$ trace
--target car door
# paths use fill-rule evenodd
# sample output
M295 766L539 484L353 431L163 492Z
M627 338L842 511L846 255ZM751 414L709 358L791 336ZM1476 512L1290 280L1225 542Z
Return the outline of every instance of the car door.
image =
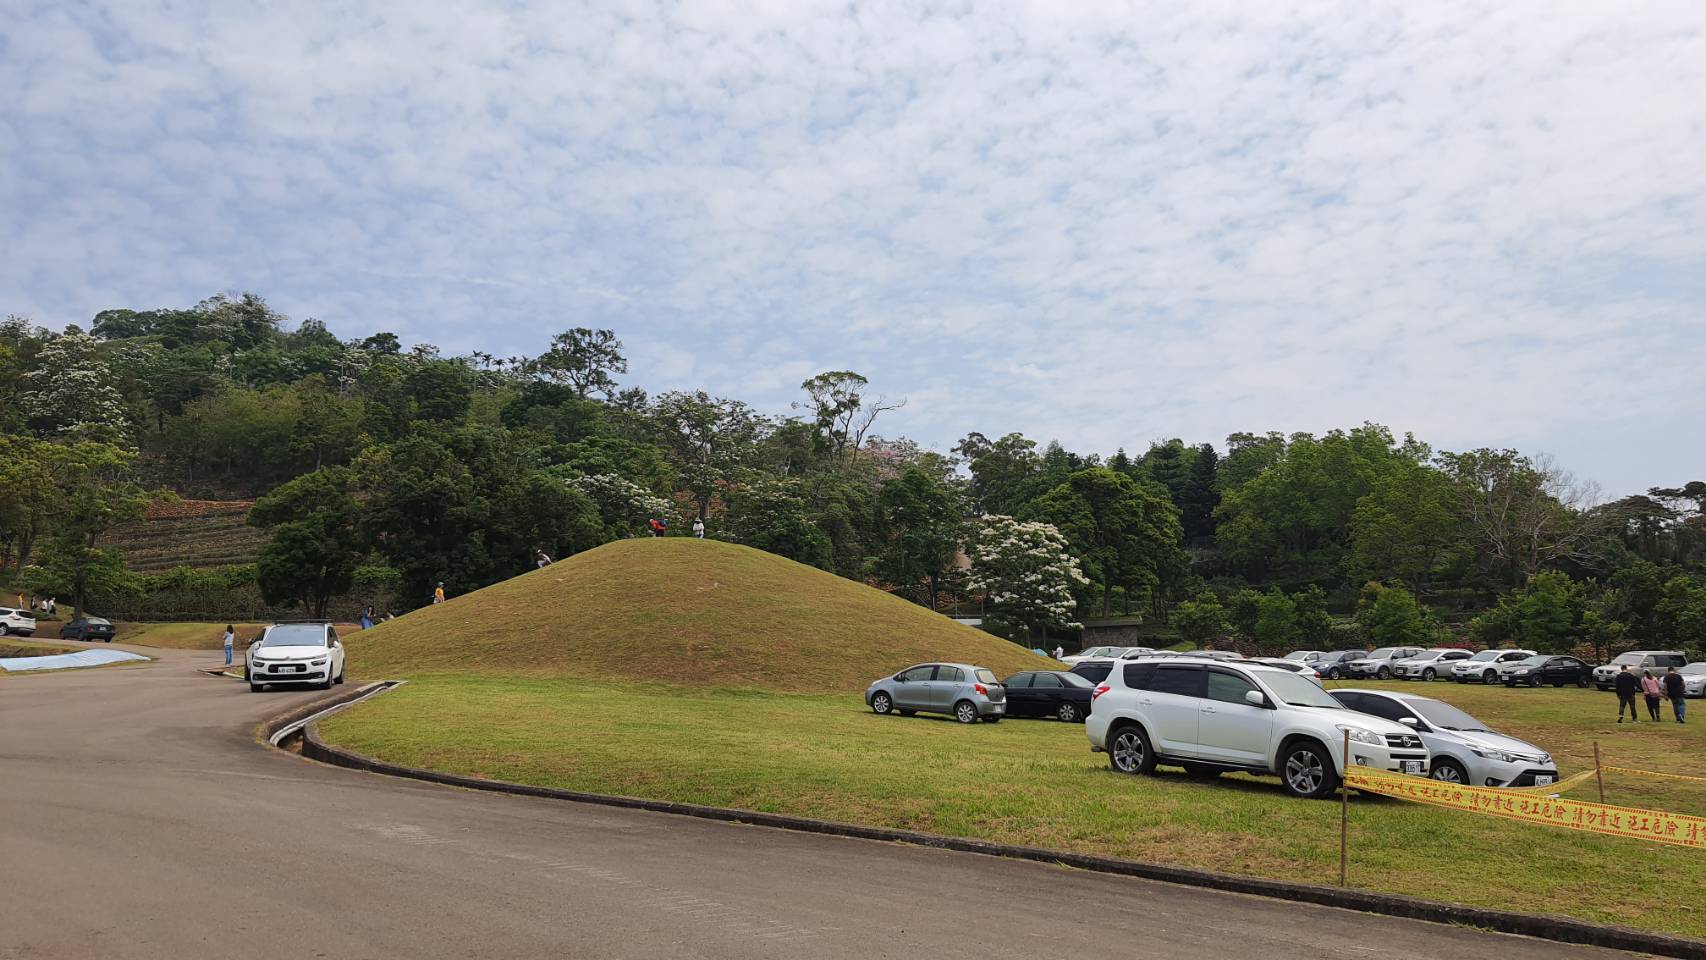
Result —
M951 709L965 680L964 671L960 668L947 665L937 665L934 679L928 684L930 709L938 711L946 711Z
M1265 765L1275 711L1246 702L1246 693L1259 690L1250 680L1230 670L1211 667L1206 670L1204 693L1199 710L1198 744L1197 755L1203 759L1250 765Z
M1153 743L1158 752L1175 757L1195 758L1197 749L1197 737L1206 671L1203 665L1180 665L1162 664L1157 667L1146 688L1138 694L1138 703L1149 721Z
M927 708L929 704L931 679L935 669L935 665L924 665L907 669L896 675L892 688L894 704L898 708L915 710Z
M1058 708L1059 703L1065 694L1065 686L1059 678L1051 673L1039 672L1034 675L1031 697L1032 715L1039 717L1052 716Z
M1035 711L1033 686L1035 674L1027 672L1016 674L1002 682L1006 692L1007 716L1033 716Z
M329 678L334 678L342 675L344 652L334 627L328 626L327 631L327 644L329 652L328 661Z

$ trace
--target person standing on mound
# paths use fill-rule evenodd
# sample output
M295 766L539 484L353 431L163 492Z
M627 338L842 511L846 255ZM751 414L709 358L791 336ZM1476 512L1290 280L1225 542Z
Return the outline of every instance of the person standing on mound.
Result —
M694 538L703 539L705 534L705 525L702 518L695 518L692 527L692 531Z
M438 604L445 601L445 591L443 581L437 583L433 595L433 604Z

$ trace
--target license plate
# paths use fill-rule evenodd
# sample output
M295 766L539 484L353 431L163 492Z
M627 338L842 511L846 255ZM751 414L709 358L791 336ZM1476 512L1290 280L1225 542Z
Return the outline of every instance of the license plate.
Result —
M1555 781L1554 776L1544 775L1537 775L1535 778L1535 786L1545 786L1552 785Z
M1000 713L1004 712L1004 704L995 704L994 707L994 713Z
M1401 761L1401 772L1405 774L1414 775L1420 775L1422 765L1421 761L1411 760Z

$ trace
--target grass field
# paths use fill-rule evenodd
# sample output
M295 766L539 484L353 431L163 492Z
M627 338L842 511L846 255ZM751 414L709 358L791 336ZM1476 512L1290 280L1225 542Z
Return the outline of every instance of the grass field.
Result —
M1339 805L1290 799L1275 779L1228 775L1204 784L1170 771L1139 779L1116 775L1089 749L1081 726L1028 720L965 727L944 719L874 717L856 694L828 695L549 678L512 678L424 673L406 686L322 723L322 735L343 746L399 763L554 787L781 812L1318 883L1336 881ZM1358 794L1351 803L1350 882L1362 888L1706 936L1706 855L1699 851L1572 833ZM1706 715L1690 725L1617 726L1612 697L1592 691L1490 688L1407 684L1464 707L1492 726L1535 741L1558 755L1564 774L1590 766L1594 739L1600 740L1608 764L1700 774ZM1696 786L1611 776L1609 802L1706 815L1706 792ZM1592 797L1591 784L1573 795Z

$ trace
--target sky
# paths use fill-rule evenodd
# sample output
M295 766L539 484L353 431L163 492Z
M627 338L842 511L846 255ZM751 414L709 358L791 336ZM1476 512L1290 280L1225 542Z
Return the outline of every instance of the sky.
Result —
M611 327L627 345L630 384L653 390L701 388L783 414L812 373L851 368L906 405L876 427L945 451L967 432L1012 433L1105 454L1172 437L1221 443L1231 431L1321 431L1375 420L1451 451L1489 445L1549 454L1610 497L1706 477L1706 5L1698 2L1014 3L394 3L92 2L0 0L0 307L56 328L110 308L184 307L218 291L254 291L295 320L316 316L345 338L387 329L452 353L533 354L569 326Z

